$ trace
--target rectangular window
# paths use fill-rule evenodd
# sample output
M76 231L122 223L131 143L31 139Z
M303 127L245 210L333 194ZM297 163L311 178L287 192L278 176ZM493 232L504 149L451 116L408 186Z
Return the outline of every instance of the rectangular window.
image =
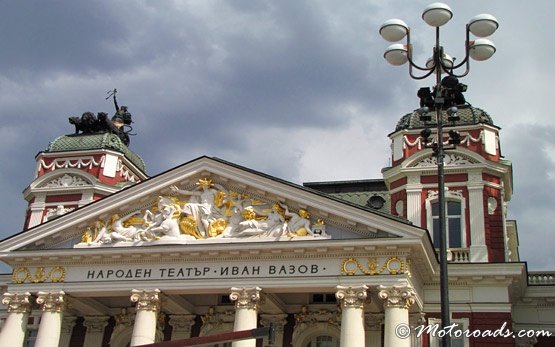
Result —
M446 205L446 230L447 244L448 248L460 248L464 247L462 240L462 224L463 220L461 203L457 201L448 201ZM440 222L439 221L439 205L437 202L432 204L432 236L435 249L436 248L440 248L439 237Z
M334 303L334 305L337 301L335 294L327 293L323 293L321 294L313 294L312 297L312 303L317 304L325 304Z

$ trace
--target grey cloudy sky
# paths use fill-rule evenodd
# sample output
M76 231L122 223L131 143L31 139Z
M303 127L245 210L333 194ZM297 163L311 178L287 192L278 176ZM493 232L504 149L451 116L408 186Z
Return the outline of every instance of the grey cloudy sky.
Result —
M131 138L131 148L145 159L150 176L202 155L217 157L297 183L308 181L381 178L380 168L388 165L390 155L388 137L401 116L417 107L416 89L433 84L433 80L412 81L405 67L392 67L383 60L383 51L389 44L378 35L379 26L388 18L401 18L411 26L418 61L423 63L431 53L435 31L421 20L422 9L432 1L372 1L366 0L292 1L203 0L189 1L36 1L4 1L0 3L0 203L3 216L0 233L1 239L21 230L26 204L20 192L32 181L35 167L34 156L58 136L74 131L66 118L88 111L113 113L113 104L104 99L108 89L118 88L118 103L129 106L137 135ZM464 28L468 20L479 13L491 13L500 21L500 29L491 37L498 49L492 60L472 64L470 75L462 81L468 85L467 100L475 106L485 109L502 129L501 142L504 156L514 163L514 192L509 217L518 220L522 258L528 260L531 270L555 269L555 258L551 243L555 201L555 146L550 138L555 134L551 107L554 48L548 27L555 5L552 1L494 1L473 0L448 2L456 15L442 30L442 40L448 54L459 58L463 54Z

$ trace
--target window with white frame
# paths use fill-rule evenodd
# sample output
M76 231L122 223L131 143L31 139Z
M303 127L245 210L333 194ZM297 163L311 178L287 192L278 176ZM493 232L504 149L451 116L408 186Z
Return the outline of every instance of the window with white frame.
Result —
M450 200L452 199L446 201L445 207L446 225L446 232L445 234L447 238L446 243L448 248L461 248L466 247L464 233L464 205L462 201L458 200ZM439 237L440 224L439 217L439 204L438 201L431 203L431 213L429 213L432 225L428 227L432 230L432 238L435 248L440 248Z
M452 319L450 324L455 326L451 331L450 337L451 347L469 347L469 339L465 336L464 331L468 329L468 319L464 318L462 319ZM429 334L429 347L437 347L441 346L441 342L442 340L439 334ZM428 321L428 325L432 326L436 326L440 327L442 321L439 319L430 318ZM441 330L438 327L437 331Z

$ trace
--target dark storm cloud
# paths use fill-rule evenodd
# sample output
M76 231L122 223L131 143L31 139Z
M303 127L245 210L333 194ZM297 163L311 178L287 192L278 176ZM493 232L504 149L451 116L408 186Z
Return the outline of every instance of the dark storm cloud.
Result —
M517 220L519 235L519 241L521 246L520 253L522 259L527 260L537 268L552 269L555 258L552 251L552 244L540 241L552 239L553 232L552 221L554 212L553 199L555 195L555 157L554 153L555 147L550 140L555 132L555 127L536 124L520 124L505 128L505 134L510 142L506 155L513 163L513 170L518 173L517 178L514 182L514 194L510 204L510 212L509 217Z
M117 17L118 13L96 2L29 1L19 2L4 1L0 5L2 16L0 23L0 45L6 48L0 56L0 66L3 72L14 78L36 78L36 74L40 75L54 71L72 71L82 73L97 69L99 65L106 66L123 65L127 62L103 47L109 43L127 34L127 29Z

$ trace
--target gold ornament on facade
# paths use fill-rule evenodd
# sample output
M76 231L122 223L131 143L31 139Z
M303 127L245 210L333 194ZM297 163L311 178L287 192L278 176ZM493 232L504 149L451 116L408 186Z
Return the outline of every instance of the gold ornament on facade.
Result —
M403 273L408 273L406 263L401 259L395 256L391 256L380 265L375 258L370 258L367 263L367 267L365 269L362 265L356 258L352 257L343 260L341 266L341 272L348 276L354 276L359 271L365 275L373 275L386 274L395 275Z
M196 184L197 186L201 186L212 187L213 185L213 183L211 179L207 178L200 178Z
M196 183L196 187L191 190L181 189L174 185L169 187L173 195L153 197L151 203L146 203L147 209L132 209L122 216L114 214L106 221L99 220L81 230L81 238L77 248L124 242L142 245L146 242L161 240L208 240L218 238L246 238L250 237L273 238L301 237L330 238L325 231L324 220L319 220L314 225L310 220L309 211L300 208L298 212L290 211L288 206L280 202L271 203L258 200L245 194L230 190L208 178L201 178ZM184 201L173 194L187 196Z
M81 242L84 243L89 243L93 241L93 232L91 231L91 227L89 226L83 233L81 238Z
M12 275L12 282L20 284L28 282L29 283L40 283L49 282L56 283L63 282L65 278L65 270L62 266L57 266L50 269L50 271L46 272L44 267L37 267L33 273L28 267L19 267L13 270Z
M256 212L255 212L253 207L251 206L247 206L243 211L242 215L245 220L255 220L257 216L256 217Z
M44 269L44 267L38 267L35 271L34 275L32 276L31 277L31 282L34 283L40 283L44 282L47 277L46 276Z
M224 231L227 226L227 220L223 219L220 218L210 223L208 233L208 237L215 237L219 235Z
M55 267L50 271L49 276L50 280L55 283L62 282L64 281L66 272L64 268L60 266L56 266L58 267Z
M191 235L195 237L197 239L204 239L200 233L198 232L195 219L191 216L182 216L179 222L179 228L181 233L185 235Z

